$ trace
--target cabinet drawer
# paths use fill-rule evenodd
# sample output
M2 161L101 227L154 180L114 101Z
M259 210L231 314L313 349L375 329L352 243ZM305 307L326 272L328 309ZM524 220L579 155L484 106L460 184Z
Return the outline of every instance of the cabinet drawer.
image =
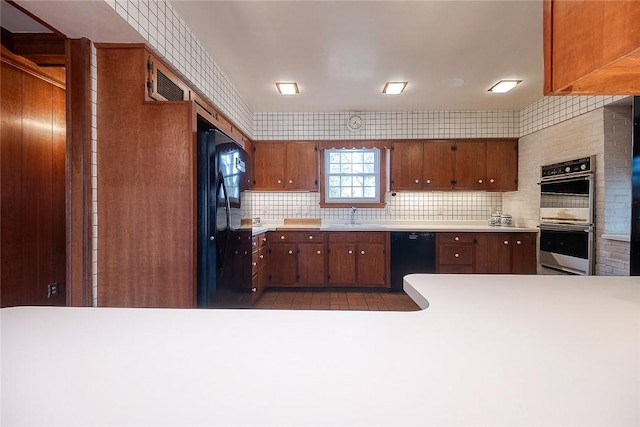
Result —
M307 243L311 242L316 243L325 243L325 232L315 231L310 231L308 232L298 232L296 237L298 242L303 243Z
M262 248L252 253L252 269L253 275L266 265L266 258L267 250L266 248Z
M297 233L289 231L285 232L281 232L275 231L277 232L272 232L268 233L268 238L270 243L289 242L295 242L297 237Z
M474 237L473 233L437 233L437 242L444 244L470 244L474 243Z
M449 244L441 244L438 248L438 264L441 265L445 264L450 265L473 265L473 245Z
M328 241L331 243L386 243L386 238L387 232L328 232Z
M265 247L267 243L267 233L263 233L252 237L252 247L253 251L254 251L262 247Z

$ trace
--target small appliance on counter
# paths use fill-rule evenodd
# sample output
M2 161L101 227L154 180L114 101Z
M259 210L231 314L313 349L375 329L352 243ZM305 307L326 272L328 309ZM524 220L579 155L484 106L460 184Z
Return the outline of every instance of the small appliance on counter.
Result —
M494 211L491 215L488 221L488 226L496 226L509 227L513 226L513 220L511 215L507 213L502 213L499 211Z

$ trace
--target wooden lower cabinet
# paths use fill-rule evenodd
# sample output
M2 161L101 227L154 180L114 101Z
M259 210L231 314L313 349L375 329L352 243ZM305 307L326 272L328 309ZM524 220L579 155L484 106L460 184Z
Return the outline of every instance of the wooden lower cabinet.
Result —
M369 233L353 232L286 231L268 233L269 248L268 253L269 272L266 286L279 287L319 287L324 286L365 287L389 287L388 273L389 269L388 244L388 232Z
M511 235L512 249L511 260L512 258L512 274L537 274L537 250L536 245L537 237L537 233L515 233Z
M297 278L297 284L303 286L319 286L324 285L326 273L326 248L324 243L298 243L297 262L298 271Z
M288 231L284 232L269 232L269 271L268 282L269 286L282 287L292 287L321 286L325 285L326 269L326 254L325 233L316 231L302 232Z
M328 269L327 284L333 286L389 287L388 275L389 268L388 245L388 232L364 233L360 232L344 233L337 232L328 234Z
M295 243L271 243L269 249L269 256L268 260L269 270L269 286L293 286L297 285L297 249Z
M454 274L465 273L488 274L536 274L537 267L536 254L536 233L512 232L503 232L471 233L438 233L436 239L436 273L450 273Z
M267 286L268 282L268 274L267 257L268 253L267 242L267 233L263 233L252 237L252 297L251 302L253 303L259 299Z

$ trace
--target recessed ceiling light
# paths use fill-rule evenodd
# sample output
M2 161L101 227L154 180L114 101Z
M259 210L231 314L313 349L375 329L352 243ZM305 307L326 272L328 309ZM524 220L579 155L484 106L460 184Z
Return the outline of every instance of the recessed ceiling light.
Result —
M280 94L285 95L294 95L299 93L297 83L293 82L277 82L275 83Z
M386 94L399 94L403 91L406 86L408 82L386 82L382 92Z
M490 88L488 91L495 93L505 93L509 91L519 84L522 80L500 80L500 81Z

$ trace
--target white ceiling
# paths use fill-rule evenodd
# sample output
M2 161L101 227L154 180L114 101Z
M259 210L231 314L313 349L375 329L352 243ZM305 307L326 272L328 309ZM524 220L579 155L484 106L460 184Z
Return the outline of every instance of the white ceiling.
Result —
M417 111L495 109L521 109L542 98L543 68L542 33L542 0L347 1L343 0L251 1L173 0L172 4L241 95L255 112L378 111ZM86 1L16 0L24 7L70 38L85 37L97 42L141 42L142 37L102 0ZM508 94L492 94L486 90L500 79L523 79L522 83ZM301 94L285 97L277 94L275 81L297 81ZM383 95L381 91L385 81L409 81L402 95Z
M497 109L521 109L543 97L542 0L485 1L206 1L172 0L174 7L254 111L407 111ZM487 89L501 79L522 79L522 83L508 94L490 94ZM284 98L276 92L275 81L297 81L301 94ZM402 95L383 95L381 91L386 81L409 81Z

